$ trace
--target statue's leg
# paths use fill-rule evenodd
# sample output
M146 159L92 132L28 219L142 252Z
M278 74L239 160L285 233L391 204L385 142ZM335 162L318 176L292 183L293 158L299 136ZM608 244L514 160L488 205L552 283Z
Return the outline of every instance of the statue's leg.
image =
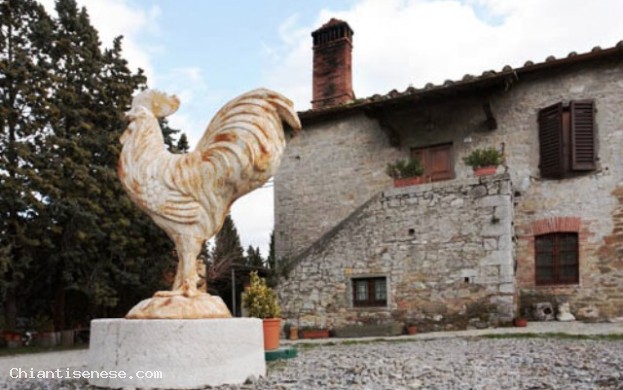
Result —
M185 296L189 297L198 295L200 293L197 288L198 275L197 270L197 259L201 251L204 241L202 238L194 237L185 237L179 249L180 255L180 267L176 276L180 278L181 285L179 288Z
M187 236L179 239L177 243L176 248L178 255L178 262L177 271L171 291L157 291L154 296L159 297L166 297L182 295L189 297L198 295L200 293L197 288L198 275L196 266L196 262L204 241L200 238Z
M182 272L184 260L182 256L178 256L178 261L176 273L174 281L172 287L172 291L180 290L182 286L183 280L182 278L183 272Z

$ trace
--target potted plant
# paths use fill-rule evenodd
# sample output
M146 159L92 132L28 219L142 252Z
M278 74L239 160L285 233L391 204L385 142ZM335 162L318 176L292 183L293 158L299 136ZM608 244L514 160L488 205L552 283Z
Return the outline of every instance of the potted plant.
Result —
M280 317L281 311L277 301L276 295L272 289L268 287L264 278L260 278L255 270L250 275L251 279L250 284L245 290L242 296L242 301L243 305L248 312L249 316L263 319L264 346L265 350L270 350L277 349L279 345L281 326L281 319Z
M412 321L407 321L406 326L405 324L406 331L408 335L413 335L417 334L417 328L416 324Z
M394 179L394 187L401 187L419 184L423 182L422 174L424 173L424 168L418 159L411 157L410 159L398 160L396 162L388 164L386 170L387 175Z
M291 340L296 340L300 337L298 336L299 330L298 325L291 324L286 326L287 327L287 331L286 334L288 334L288 338Z
M465 164L472 167L475 176L478 176L495 174L498 166L503 162L503 154L496 149L491 147L490 148L476 149L472 151L469 155L463 158Z
M4 332L3 330L3 337L7 347L10 348L14 348L21 347L23 344L22 335L18 332L5 330Z

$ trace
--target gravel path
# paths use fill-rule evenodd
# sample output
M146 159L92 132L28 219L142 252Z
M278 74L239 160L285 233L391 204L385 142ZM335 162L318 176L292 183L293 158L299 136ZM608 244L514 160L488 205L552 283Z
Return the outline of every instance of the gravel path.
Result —
M576 340L553 338L510 338L498 339L468 338L451 338L425 341L416 340L333 345L320 345L313 348L300 348L298 358L270 363L268 376L241 386L220 386L218 390L247 389L424 389L529 389L533 390L542 389L602 389L623 390L623 340ZM89 389L85 381L62 381L10 380L2 379L0 383L0 388L16 389Z

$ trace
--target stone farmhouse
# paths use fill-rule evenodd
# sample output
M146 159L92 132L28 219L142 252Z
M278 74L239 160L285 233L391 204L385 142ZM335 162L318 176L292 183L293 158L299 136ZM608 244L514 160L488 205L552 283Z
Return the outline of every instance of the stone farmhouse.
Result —
M304 126L302 134L290 142L275 181L275 232L277 256L289 259L291 270L278 289L284 317L294 324L337 329L357 325L413 322L424 330L506 325L518 316L531 316L537 303L549 303L553 309L567 301L575 318L599 321L623 318L623 40L614 47L531 63L456 80L356 100L351 83L352 28L345 22L333 19L313 33L313 109L299 113ZM388 163L415 155L424 166L425 183L396 189L386 171ZM494 175L476 177L462 159L474 150L491 146L503 153L504 162Z

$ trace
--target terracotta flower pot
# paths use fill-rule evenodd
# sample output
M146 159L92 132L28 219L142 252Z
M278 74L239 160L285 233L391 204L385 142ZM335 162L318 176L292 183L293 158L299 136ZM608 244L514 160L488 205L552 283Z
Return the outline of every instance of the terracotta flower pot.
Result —
M281 318L270 318L266 319L263 319L264 350L273 350L279 348L280 341L281 323Z
M517 327L526 327L528 322L527 319L523 318L516 318L514 321L514 325Z
M484 166L486 167L482 167L474 168L474 175L477 176L492 175L496 173L497 171L497 166Z
M417 327L414 325L411 325L407 326L407 334L409 335L413 335L417 334Z
M291 326L289 332L289 339L292 340L296 340L300 337L298 337L298 333L299 331L298 326Z
M301 331L302 338L307 339L324 338L328 338L329 336L329 330L327 329L307 329Z
M3 336L4 336L5 341L8 348L15 348L20 347L23 345L22 338L21 334L14 332L5 332Z
M394 187L403 187L415 185L424 183L423 182L423 177L419 176L415 177L397 179L394 179Z

